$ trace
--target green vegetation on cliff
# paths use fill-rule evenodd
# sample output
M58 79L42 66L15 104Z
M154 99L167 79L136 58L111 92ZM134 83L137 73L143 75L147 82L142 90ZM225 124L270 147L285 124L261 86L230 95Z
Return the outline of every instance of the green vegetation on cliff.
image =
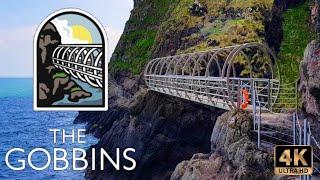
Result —
M127 24L129 31L124 33L122 40L125 47L116 49L115 54L123 53L117 56L110 64L111 71L128 70L136 74L140 74L142 69L150 58L198 51L244 43L253 42L266 42L265 24L270 20L274 0L250 0L246 1L238 0L198 0L203 4L207 6L208 12L205 17L193 16L190 15L189 7L195 1L191 0L148 0L133 12ZM281 46L278 62L282 83L287 83L294 82L298 76L299 63L303 56L303 52L308 42L315 37L315 33L310 30L307 21L309 14L309 10L308 3L304 3L295 7L286 10L283 16L283 21L284 39Z
M309 27L308 20L310 13L309 3L306 2L302 4L291 8L285 11L283 15L283 39L278 56L277 62L279 67L279 71L281 76L281 88L277 103L275 106L275 111L284 107L289 108L294 108L295 104L302 101L297 101L296 88L296 81L299 77L299 67L300 63L303 59L305 49L308 43L316 38L316 33ZM298 103L298 107L300 106Z
M161 30L157 35L157 45L159 45L158 49L162 49L161 45L172 44L179 44L174 48L178 54L206 50L218 47L222 47L250 42L264 42L264 25L266 18L272 10L273 0L265 0L261 1L253 0L246 1L234 0L214 0L210 1L206 0L200 0L199 2L207 6L208 12L205 17L191 16L188 8L193 2L193 0L181 0L173 9L169 19L161 25ZM171 42L167 38L169 34L171 38L178 34L181 39L179 43ZM210 42L217 42L214 44L208 42Z
M299 74L299 65L301 60L303 60L304 51L308 43L316 38L316 33L309 27L308 23L308 19L310 15L310 10L309 6L306 1L304 4L291 8L286 11L283 16L283 24L284 38L281 47L278 60L278 64L283 83L292 83L298 78Z
M125 45L124 49L119 48L115 50L116 55L117 54L123 53L117 56L115 60L110 63L110 71L119 71L126 70L130 71L135 74L139 74L146 63L150 58L152 53L152 49L155 42L156 35L158 30L157 28L164 18L167 17L167 12L172 2L171 0L147 0L147 2L142 3L140 8L133 11L127 25L131 29L128 33L124 33L121 42Z
M209 49L248 42L264 42L264 27L265 15L272 10L273 0L250 0L245 2L238 0L200 0L200 3L205 4L208 9L207 17L191 16L189 8L195 0L147 0L134 10L133 10L130 18L127 24L127 32L124 33L118 46L114 54L113 60L110 64L110 71L128 70L138 75L151 57L157 57ZM210 41L217 41L216 45L209 44Z
M115 61L110 64L111 68L113 71L122 70L128 70L135 74L139 74L141 72L141 68L145 65L146 61L150 58L151 53L151 49L153 45L155 40L155 36L156 32L153 30L148 30L140 29L124 37L126 43L127 42L131 42L137 40L134 46L128 47L127 54L127 55L131 58L126 61L119 59Z

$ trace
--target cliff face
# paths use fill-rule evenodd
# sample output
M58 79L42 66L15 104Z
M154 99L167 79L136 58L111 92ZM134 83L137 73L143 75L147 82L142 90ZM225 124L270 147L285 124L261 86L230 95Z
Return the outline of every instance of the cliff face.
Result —
M206 178L220 177L217 173L222 173L228 177L259 178L257 177L270 178L269 171L255 174L255 166L259 164L259 168L270 167L270 162L267 154L257 151L249 133L251 126L249 116L225 113L216 124L216 119L225 111L145 90L142 72L145 65L150 58L209 49L247 42L261 42L268 43L275 51L279 51L283 37L282 22L282 14L285 9L293 5L300 4L299 0L295 1L251 0L247 1L237 0L198 0L202 5L207 7L207 13L189 12L189 7L193 4L193 0L136 0L134 8L123 35L113 55L110 66L109 95L109 112L81 112L75 122L87 122L88 131L101 139L94 147L97 148L102 147L109 150L113 150L117 147L123 148L132 147L136 149L134 157L137 161L137 168L131 172L116 172L107 166L105 171L86 171L86 177L90 179L163 179L178 179L191 177ZM224 119L242 118L240 126L244 133L240 135L233 128L229 128ZM221 171L217 172L212 169L221 167ZM191 161L183 161L191 158ZM192 167L196 171L191 171Z
M210 49L216 47L221 47L249 42L266 42L269 37L266 33L266 30L271 32L267 25L273 23L272 32L275 34L269 38L273 40L271 44L272 48L279 49L279 39L281 43L281 26L275 27L279 20L271 18L282 11L282 6L288 6L280 0L278 4L274 6L273 0L267 0L259 1L255 0L245 1L231 0L213 1L199 0L200 4L207 7L207 13L200 15L195 15L189 11L189 7L193 4L194 0L157 0L153 1L147 0L135 1L135 7L127 24L123 35L112 57L111 71L116 72L123 70L128 70L136 74L140 74L147 60L151 57L158 57L194 51Z
M251 130L252 126L252 117L249 113L237 112L228 112L219 117L213 129L211 140L211 153L207 154L195 154L190 160L181 162L176 168L171 177L172 180L185 179L183 180L200 179L270 179L273 175L273 166L272 155L258 150L256 146L255 139L253 138Z
M319 71L320 65L320 43L319 39L320 25L320 1L316 1L312 8L312 11L310 21L315 27L316 31L318 34L318 38L308 44L307 48L305 49L303 61L300 64L300 86L299 91L301 92L302 106L306 112L310 116L312 116L317 119L320 118L320 84L319 86L320 75Z
M320 43L319 39L320 25L320 1L316 1L312 8L312 11L310 21L314 26L318 35L317 39L316 39L309 43L304 53L304 57L300 64L300 81L299 90L301 97L302 107L305 113L306 117L310 120L311 126L313 132L320 127L320 87L319 83L320 79L320 75L319 71L320 67ZM320 138L320 133L313 133L317 140Z
M95 114L80 113L78 120L84 120L89 121L88 130L92 133L97 135L101 139L98 144L93 147L98 148L105 148L111 150L118 148L122 149L130 147L134 148L136 151L133 156L137 161L137 168L132 172L115 172L112 167L108 166L104 172L90 171L86 172L86 177L92 179L104 177L108 177L108 179L126 179L131 176L134 179L164 179L168 179L177 164L186 158L190 158L194 154L199 152L210 153L210 136L215 120L222 111L183 101L167 96L152 92L141 91L127 107L114 107L107 112L100 113L99 115Z

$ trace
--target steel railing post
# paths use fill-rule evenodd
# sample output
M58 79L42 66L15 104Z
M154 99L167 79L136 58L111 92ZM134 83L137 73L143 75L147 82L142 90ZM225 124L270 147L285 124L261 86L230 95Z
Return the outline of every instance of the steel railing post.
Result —
M300 125L299 130L299 145L302 145L302 127Z
M297 112L298 108L298 81L296 81L295 86L295 109Z
M256 113L256 107L255 92L255 86L252 82L252 86L251 84L252 88L251 92L252 90L251 94L252 92L252 98L251 96L253 108L253 116L254 120L253 118L254 124L254 130L256 130L256 120L257 122ZM252 81L253 83L253 80Z
M293 145L296 145L296 116L294 112L293 114L293 118L292 116L293 119L292 124L293 122L292 126L293 132Z
M268 79L268 88L267 92L268 94L268 109L271 110L271 90L270 79Z
M240 79L238 80L238 84L237 99L237 106L239 110L240 108L240 107L242 100L241 93L242 87L242 83Z
M259 111L258 126L258 146L259 150L261 146L261 139L260 132L261 126L260 128L261 124L261 104L259 107Z
M304 130L303 133L304 131L304 138L303 145L307 145L307 119L304 119L304 128L303 126Z

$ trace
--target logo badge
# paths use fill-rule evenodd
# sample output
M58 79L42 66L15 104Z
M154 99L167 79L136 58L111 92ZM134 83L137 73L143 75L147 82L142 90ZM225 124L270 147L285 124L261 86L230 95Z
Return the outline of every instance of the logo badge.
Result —
M65 110L88 111L94 111L107 110L107 79L108 70L107 63L107 52L106 43L107 39L105 31L103 27L93 16L86 12L78 9L62 9L48 16L41 24L38 28L34 38L34 110Z
M274 158L275 166L275 174L278 175L311 175L313 172L313 150L311 146L305 146L283 145L278 145L276 146L275 147L275 160Z

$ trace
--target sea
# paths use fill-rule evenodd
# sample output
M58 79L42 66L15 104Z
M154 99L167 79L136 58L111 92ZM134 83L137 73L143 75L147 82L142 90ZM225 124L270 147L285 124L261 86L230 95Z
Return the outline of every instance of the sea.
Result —
M73 180L84 179L84 171L72 171L72 148L79 148L86 149L97 142L97 139L91 136L87 135L84 139L86 143L82 144L75 142L74 144L69 138L64 144L59 137L56 145L53 141L53 133L49 133L49 129L64 129L66 133L71 134L72 130L84 129L86 125L80 124L73 124L73 122L78 113L79 112L37 112L33 111L33 82L31 78L0 78L0 179L26 180L45 179ZM33 170L28 163L27 156L34 148L42 148L48 150L51 156L51 163L47 169L40 171ZM67 170L59 171L53 171L53 148L62 148L66 150L68 154L67 157L69 163L69 167ZM12 170L6 165L5 160L6 153L13 148L20 148L24 150L24 152L14 152L9 156L9 160L12 166L20 166L21 164L20 160L25 160L26 166L24 170L16 171ZM41 167L45 165L47 161L47 157L44 153L38 152L32 155L32 163L36 166ZM60 163L57 165L64 165Z

